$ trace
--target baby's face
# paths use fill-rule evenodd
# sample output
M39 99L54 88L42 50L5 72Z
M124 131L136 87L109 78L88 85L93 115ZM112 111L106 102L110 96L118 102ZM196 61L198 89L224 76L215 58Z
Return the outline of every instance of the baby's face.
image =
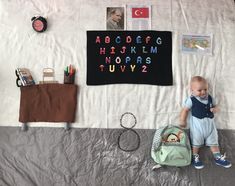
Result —
M207 97L208 93L208 84L205 82L193 82L191 85L192 94L195 96L197 96L203 98Z

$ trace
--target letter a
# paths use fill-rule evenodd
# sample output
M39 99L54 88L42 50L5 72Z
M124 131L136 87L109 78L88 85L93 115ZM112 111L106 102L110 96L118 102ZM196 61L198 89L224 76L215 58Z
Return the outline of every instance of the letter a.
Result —
M96 43L100 43L101 41L100 42L100 37L98 35L96 38Z

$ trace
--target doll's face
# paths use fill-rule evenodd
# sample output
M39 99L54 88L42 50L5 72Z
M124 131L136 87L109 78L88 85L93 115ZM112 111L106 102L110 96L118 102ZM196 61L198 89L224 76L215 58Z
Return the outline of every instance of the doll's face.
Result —
M195 96L199 96L197 97L203 98L207 97L208 93L208 86L207 82L203 81L194 81L196 82L192 82L191 84L191 88L192 94Z

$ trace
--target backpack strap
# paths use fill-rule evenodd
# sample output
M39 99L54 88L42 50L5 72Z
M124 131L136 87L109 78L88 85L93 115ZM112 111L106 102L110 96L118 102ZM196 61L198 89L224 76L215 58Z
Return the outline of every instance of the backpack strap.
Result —
M160 146L162 142L161 141L161 137L162 131L165 131L168 126L164 127L163 127L156 130L154 135L152 145L151 152L151 156L154 161L157 162L155 154L155 152ZM152 169L152 170L157 168L154 166ZM158 164L156 165L159 169L160 167L157 166Z
M160 129L157 129L154 135L152 146L152 151L154 151L158 149L161 144L161 138L162 134L166 129L168 126L165 127Z
M152 169L153 171L162 167L160 164L157 164L153 166Z

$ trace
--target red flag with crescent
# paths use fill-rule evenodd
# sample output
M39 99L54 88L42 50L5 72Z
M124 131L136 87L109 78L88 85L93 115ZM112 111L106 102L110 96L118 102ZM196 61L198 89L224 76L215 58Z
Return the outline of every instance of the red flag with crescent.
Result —
M132 8L132 18L149 18L149 8L145 7L141 8Z

